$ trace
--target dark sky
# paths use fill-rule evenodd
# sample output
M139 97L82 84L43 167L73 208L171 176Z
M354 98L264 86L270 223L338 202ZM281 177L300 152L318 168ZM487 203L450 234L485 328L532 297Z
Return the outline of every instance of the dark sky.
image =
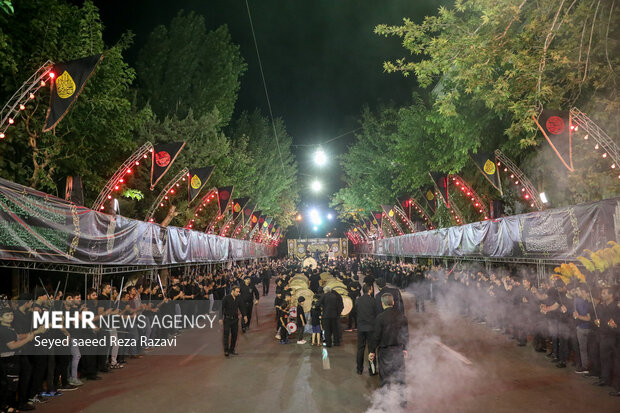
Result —
M442 1L428 0L250 0L249 3L274 116L283 118L295 144L304 145L320 143L358 127L357 119L364 104L376 105L379 100L404 103L417 85L412 77L383 73L382 61L408 56L397 38L384 38L373 34L374 27L379 23L399 24L404 16L418 22L426 15L434 14ZM234 42L240 45L242 54L249 68L243 77L236 110L252 110L258 106L267 116L267 105L253 42L245 0L180 0L176 1L106 0L95 2L100 8L106 29L105 35L107 44L115 42L124 31L131 30L136 34L135 45L127 56L130 63L134 63L137 52L152 29L159 24L167 24L181 9L194 11L204 16L209 30L227 23ZM310 160L311 147L296 147L296 153L300 168L300 183L302 190L302 211L309 205L327 208L329 196L341 186L341 170L335 158L319 175ZM311 178L302 174L318 175L329 187L319 196L311 195L307 186ZM330 155L340 155L352 141L352 135L324 145Z

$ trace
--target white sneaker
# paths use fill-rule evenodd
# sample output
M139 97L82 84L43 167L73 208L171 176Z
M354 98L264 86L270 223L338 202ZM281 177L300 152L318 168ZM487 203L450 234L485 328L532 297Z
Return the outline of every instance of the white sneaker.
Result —
M76 378L71 378L68 380L69 384L76 386L81 386L85 384L80 380L81 379Z
M275 339L280 340L281 338L280 334L276 334L275 337Z
M296 344L304 344L308 342L305 340L300 340L296 342L298 343Z

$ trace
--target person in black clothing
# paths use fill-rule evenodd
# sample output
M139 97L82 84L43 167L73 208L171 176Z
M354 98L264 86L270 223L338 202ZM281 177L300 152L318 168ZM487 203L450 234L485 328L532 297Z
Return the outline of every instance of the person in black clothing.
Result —
M384 294L391 294L394 300L394 308L398 310L403 314L405 310L404 307L404 303L401 294L399 290L395 288L387 287L385 279L380 278L375 281L380 290L375 297L378 314L385 310L382 305L381 298Z
M405 316L401 312L394 308L394 299L392 295L388 293L382 296L381 300L384 311L377 316L370 346L369 360L374 361L375 357L378 356L379 364L380 386L392 385L403 386L397 393L402 397L401 406L406 405L405 387L405 359L407 356L407 347L409 338L408 329L408 322Z
M358 328L357 316L356 307L356 301L360 294L361 287L357 276L353 276L347 286L348 295L351 299L353 303L353 307L349 315L347 331L351 331Z
M372 336L377 313L376 309L375 300L373 296L373 287L369 285L365 284L363 288L363 295L356 300L355 307L358 331L357 334L357 372L360 376L363 372L363 364L366 347L370 342ZM369 364L369 370L373 375L371 367Z
M593 385L602 386L608 386L612 384L612 372L614 365L614 352L616 337L616 333L620 319L620 312L614 300L611 288L607 287L601 289L601 302L596 308L596 312L598 317L595 321L599 340L601 375L599 380Z
M247 318L244 304L240 298L239 300L240 291L240 287L236 285L232 287L230 294L224 297L222 304L220 324L223 324L224 330L223 334L224 348L224 353L227 358L231 354L235 355L239 354L235 351L238 329L238 316L240 312L243 317L243 321L247 323Z
M252 316L253 307L258 301L260 297L259 293L255 285L252 285L250 277L246 277L243 284L240 287L240 299L243 303L246 310L246 317L243 318L248 321L242 322L242 331L244 334L248 328L249 330Z
M273 275L273 272L270 267L266 266L267 267L264 267L261 275L263 290L263 296L269 295L270 280Z
M323 326L325 333L325 337L326 347L332 347L332 341L335 346L340 346L340 340L338 330L338 319L344 307L342 297L334 291L332 291L330 287L325 287L324 290L325 294L321 297L320 302L322 309L322 314Z

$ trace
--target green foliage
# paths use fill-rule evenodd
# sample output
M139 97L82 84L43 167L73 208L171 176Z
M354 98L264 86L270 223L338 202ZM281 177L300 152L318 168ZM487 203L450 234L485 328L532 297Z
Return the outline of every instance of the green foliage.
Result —
M248 153L252 160L252 166L251 175L243 178L239 188L238 196L249 196L253 201L258 203L264 214L273 216L281 226L286 227L292 224L296 210L296 204L299 199L299 187L297 181L297 165L291 150L292 139L288 133L282 120L276 118L275 125L279 145L275 142L274 131L269 119L262 116L258 110L251 113L243 112L231 128L231 137L235 145L241 145L246 148ZM231 174L238 170L240 165L235 162L231 168Z
M207 32L203 17L192 12L186 13L181 11L171 22L169 26L159 26L154 29L145 45L139 54L137 65L139 85L139 96L142 102L150 104L154 112L161 118L174 115L180 118L185 118L191 109L198 116L212 112L215 108L219 111L222 124L228 124L231 118L240 85L240 78L247 68L241 56L238 45L233 44L227 26L221 26L212 32Z
M620 61L617 39L618 13L613 13L614 0L604 0L588 2L570 2L563 0L536 2L524 0L457 0L453 8L440 8L436 16L427 16L420 25L406 18L401 26L378 25L374 31L380 35L401 37L403 47L421 59L417 61L400 60L385 63L384 69L389 72L400 71L406 75L412 72L423 87L429 86L440 79L449 81L450 86L437 101L441 113L449 112L464 95L471 95L498 116L508 120L506 135L524 147L535 145L536 128L531 118L542 108L569 108L576 105L587 112L595 108L606 112L606 120L618 112L617 87L618 73L614 69Z
M7 136L0 148L0 175L8 179L47 191L56 191L56 185L65 175L83 175L87 198L92 200L105 180L101 177L109 176L120 159L135 147L131 131L147 116L146 111L134 111L127 97L135 73L123 60L122 52L131 45L131 36L125 36L114 46L106 50L102 38L103 27L96 7L88 1L80 8L52 0L34 1L25 0L17 3L14 16L0 16L0 42L5 45L0 53L1 69L0 97L4 102L47 59L59 62L105 52L104 59L67 115L52 133L41 133L49 98L48 89L41 89L35 100L28 103L26 109L7 132Z
M1 10L7 14L12 14L14 13L14 9L11 0L0 0L0 10Z
M123 191L122 196L134 200L139 201L143 199L144 198L144 194L142 191L135 189L128 188Z

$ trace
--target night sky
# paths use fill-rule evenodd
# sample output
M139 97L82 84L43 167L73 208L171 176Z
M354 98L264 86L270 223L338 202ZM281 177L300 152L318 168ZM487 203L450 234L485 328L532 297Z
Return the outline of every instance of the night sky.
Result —
M363 105L375 106L379 101L406 102L418 85L413 77L405 78L401 75L383 73L382 61L409 56L397 38L382 38L372 32L379 23L400 24L404 16L418 22L427 15L435 13L442 1L434 0L260 0L250 0L249 3L274 116L283 118L296 145L318 144L359 127L358 119ZM248 69L242 79L236 111L259 109L267 116L268 109L244 0L180 0L176 1L106 0L95 2L101 11L107 44L115 43L123 32L130 30L136 34L134 46L127 54L128 63L134 64L137 53L154 27L161 24L168 25L179 10L192 10L204 16L209 30L227 23L234 43L239 44ZM353 140L353 134L324 145L332 161L319 172L311 162L312 147L300 146L295 148L300 171L300 183L302 190L301 213L309 206L327 208L330 196L341 186L341 169L335 156L344 153ZM319 195L312 194L307 186L312 178L305 174L319 177L328 187Z

